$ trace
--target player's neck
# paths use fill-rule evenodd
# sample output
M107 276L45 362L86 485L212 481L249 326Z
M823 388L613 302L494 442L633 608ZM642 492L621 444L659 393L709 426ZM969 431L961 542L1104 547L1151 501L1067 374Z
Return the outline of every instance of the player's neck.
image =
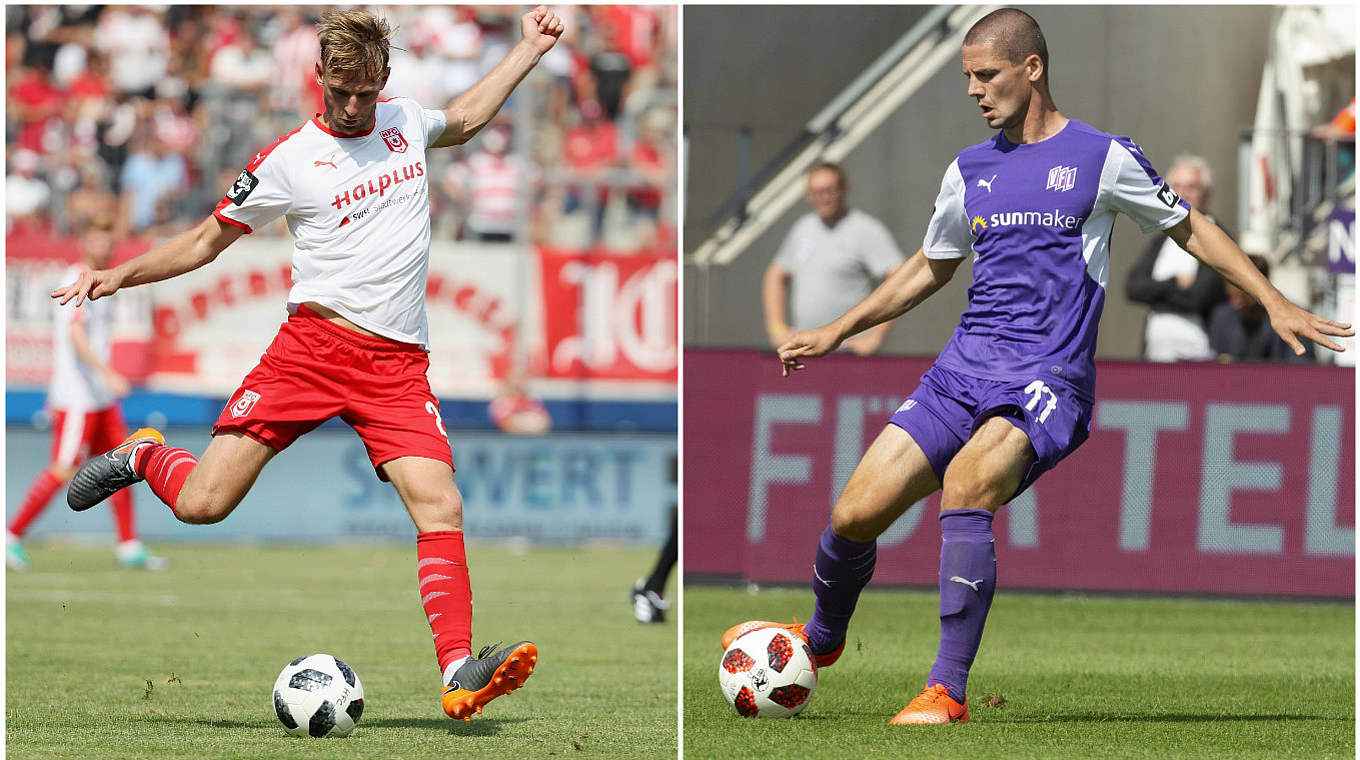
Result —
M1014 126L1004 128L1006 139L1015 144L1027 144L1040 142L1050 138L1062 131L1070 120L1063 115L1046 98L1034 105L1021 123Z

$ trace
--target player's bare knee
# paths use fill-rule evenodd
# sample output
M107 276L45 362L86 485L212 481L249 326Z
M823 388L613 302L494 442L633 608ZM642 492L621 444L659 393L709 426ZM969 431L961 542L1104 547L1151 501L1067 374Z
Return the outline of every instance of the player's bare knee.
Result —
M54 465L49 468L49 473L60 482L64 483L70 480L73 476L76 469L74 466Z
M418 530L422 531L441 530L461 530L463 522L463 505L461 496L455 488L450 491L444 491L423 495L407 507Z
M212 524L222 521L236 505L228 503L219 496L209 493L198 492L184 489L177 498L174 510L175 516L182 522L190 524Z
M954 472L952 468L946 475L941 494L941 511L957 509L988 509L994 511L1002 505L1009 494L1002 493L1002 486L992 478L982 477L972 473L962 474Z
M865 542L875 540L883 530L871 516L863 510L838 502L832 513L831 526L834 533L839 536L855 541Z

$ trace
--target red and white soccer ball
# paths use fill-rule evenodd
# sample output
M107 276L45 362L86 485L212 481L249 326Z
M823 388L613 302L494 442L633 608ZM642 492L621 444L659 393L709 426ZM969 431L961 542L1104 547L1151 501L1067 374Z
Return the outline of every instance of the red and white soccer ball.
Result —
M792 717L802 711L810 699L817 683L817 672L812 652L803 640L789 631L779 628L766 628L750 632L736 639L725 652L719 667L719 681L723 694L736 711L744 717Z

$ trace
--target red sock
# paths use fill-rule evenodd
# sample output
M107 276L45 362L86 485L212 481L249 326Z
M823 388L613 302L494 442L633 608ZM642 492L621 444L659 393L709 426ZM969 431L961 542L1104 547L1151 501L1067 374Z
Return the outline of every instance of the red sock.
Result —
M114 520L120 543L136 539L136 534L133 513L133 506L130 490L125 488L114 493L111 498Z
M459 531L434 531L417 534L419 592L432 630L439 666L442 671L455 659L471 654L471 634L472 598L463 539L463 532Z
M63 482L55 477L49 469L44 469L33 481L20 506L17 514L9 526L9 532L21 537L31 522L45 509L55 492L62 487Z
M177 499L184 484L197 462L196 457L186 450L162 445L154 445L138 452L133 465L135 471L144 478L153 491L173 512Z

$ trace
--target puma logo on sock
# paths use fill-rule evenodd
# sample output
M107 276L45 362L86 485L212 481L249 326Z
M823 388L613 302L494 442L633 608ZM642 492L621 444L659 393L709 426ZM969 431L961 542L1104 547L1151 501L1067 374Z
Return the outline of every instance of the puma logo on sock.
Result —
M983 582L984 579L979 579L975 581L969 581L959 576L951 576L948 581L964 584L968 586L975 591L979 591L978 585Z

